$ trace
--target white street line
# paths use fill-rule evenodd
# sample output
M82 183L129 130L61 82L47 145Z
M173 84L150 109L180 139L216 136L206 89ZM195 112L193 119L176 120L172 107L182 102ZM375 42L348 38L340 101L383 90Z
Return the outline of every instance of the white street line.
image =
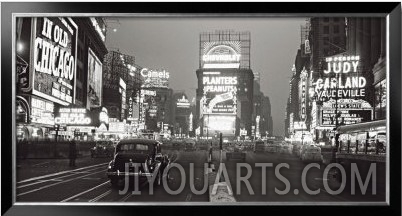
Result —
M123 198L118 201L120 202L124 202L128 199L134 194L131 193L133 192L129 193L123 197ZM147 181L143 182L140 186L139 184L139 190L140 190L149 182Z
M102 171L97 172L82 176L80 176L76 178L69 179L61 182L59 182L52 184L41 187L33 190L18 194L16 195L19 196L20 196L35 192L41 190L54 186L60 184L68 182L79 179L83 179L81 178L92 175L103 172L106 172L106 170L102 170Z
M73 172L72 174L63 176L56 178L55 178L48 180L37 180L37 182L34 182L32 183L19 186L16 188L18 189L34 185L43 183L44 182L50 181L62 178L64 178L72 176L79 174L81 173L77 173ZM98 168L91 169L90 171L93 171L101 168L103 169L102 167L98 167ZM60 181L62 181L61 179Z
M37 166L50 163L51 162L42 162L44 163L40 163L32 165L33 166Z
M90 177L86 178L82 178L85 180L99 180L102 178L96 177L98 178L93 177Z
M98 188L110 182L108 181L105 182L99 185L89 189L85 191L80 193L68 198L61 201L62 202L66 202L74 199L82 195Z
M17 182L17 184L23 183L36 180L40 179L54 176L63 174L73 172L80 170L81 170L94 167L102 165L102 166L107 164L109 163L104 163L100 164L89 166L84 167L73 170L70 170L54 173L42 176L35 177Z
M96 202L108 195L113 191L111 190L109 190L104 193L88 201L91 202Z

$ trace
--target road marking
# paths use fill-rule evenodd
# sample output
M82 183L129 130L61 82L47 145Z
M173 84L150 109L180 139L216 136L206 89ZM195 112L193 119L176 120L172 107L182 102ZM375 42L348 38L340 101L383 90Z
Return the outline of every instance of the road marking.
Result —
M85 169L94 167L109 164L107 163L103 163L101 164L100 164L89 166L84 167L72 170L70 170L54 173L42 176L35 177L20 181L21 182L17 182L17 184L23 183L40 179L50 177L67 173L75 172L76 171Z
M113 191L109 189L109 190L102 194L88 201L91 202L96 202L108 195Z
M110 182L108 181L107 181L103 183L87 190L83 192L80 193L68 198L61 201L62 202L66 202L74 199L82 195L98 188Z
M47 180L39 180L37 181L43 183L44 182L55 181L59 182L60 181L64 181L60 179L51 179Z
M120 202L126 202L127 198L128 200L133 194L131 193L133 192L129 193L123 197L123 198L118 201ZM140 190L149 182L147 181L143 182L143 183L139 185L139 190Z
M82 178L85 180L100 180L102 178L97 178L90 177L86 178Z
M107 171L106 170L102 170L102 171L97 172L82 176L80 176L76 178L69 179L61 182L59 182L52 184L48 185L29 191L18 194L16 195L19 196L20 196L35 192L41 190L57 185L60 185L58 184L69 182L74 180L81 179L84 177L92 175L103 172Z
M43 183L48 181L52 181L50 180L37 180L37 182L32 183L18 186L17 189L18 189L34 185ZM72 174L63 176L56 178L53 179L57 179L64 178L68 177L73 176L81 173L77 173L73 172ZM93 171L99 169L100 169L100 167L92 169L89 171ZM62 181L61 179L60 181Z
M37 166L50 163L51 162L42 162L44 163L40 163L32 165L33 166Z

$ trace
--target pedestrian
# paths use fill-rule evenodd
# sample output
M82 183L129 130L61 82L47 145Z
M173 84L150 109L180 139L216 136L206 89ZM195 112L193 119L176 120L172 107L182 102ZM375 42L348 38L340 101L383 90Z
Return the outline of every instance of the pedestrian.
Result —
M76 165L75 166L75 162L77 155L77 151L76 142L74 138L73 137L70 141L69 146L69 166L71 167L75 167Z

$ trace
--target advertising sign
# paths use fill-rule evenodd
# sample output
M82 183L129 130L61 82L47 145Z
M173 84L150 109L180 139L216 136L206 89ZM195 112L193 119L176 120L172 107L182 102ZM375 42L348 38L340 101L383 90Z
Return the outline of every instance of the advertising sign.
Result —
M213 134L217 132L221 132L224 135L233 135L235 134L235 130L236 116L231 116L213 115L209 115L208 117L204 118L204 125L207 125L208 131L209 134Z
M178 99L176 104L177 106L177 108L188 108L190 107L190 103L188 99L183 95L182 98L180 98Z
M142 87L146 88L150 88L154 87L159 88L168 88L169 82L170 73L165 70L155 70L146 68L142 68L140 72L141 76L145 79L144 80Z
M335 56L326 58L326 68L323 72L323 78L317 78L315 85L315 92L318 99L322 101L326 101L332 98L355 98L362 99L366 97L366 86L367 82L366 79L359 70L360 58L359 56Z
M31 99L31 112L30 116L32 124L33 123L37 123L42 124L49 125L53 126L55 124L54 111L54 106L53 102L51 102L37 98L33 97Z
M204 96L201 98L202 114L228 114L237 115L237 87L236 87L238 83L237 76L210 75L211 76L203 76L203 82L204 90L203 88Z
M373 109L371 105L367 102L363 100L347 99L341 99L337 101L333 100L323 103L322 110L320 113L321 117L321 126L336 126L336 108L337 106L338 118L338 125L345 125L358 123L371 120L373 116Z
M101 106L102 94L102 65L101 61L97 58L94 52L89 48L88 59L88 83L87 87L88 91L87 96L87 108L99 107Z
M126 103L126 84L123 79L120 78L119 85L119 91L121 94L121 119L125 119Z
M54 120L56 124L63 125L88 125L91 123L91 119L87 114L87 110L84 108L60 108L59 111L59 116L57 116Z
M306 82L307 84L307 72L304 68L302 72L301 71L299 86L299 94L300 108L300 112L301 120L305 120L306 118L306 107L307 93L306 88L307 90Z
M31 66L33 87L32 94L42 97L65 106L75 102L75 92L77 39L77 33L78 27L71 18L51 17L39 17L34 19L34 28L32 40L33 48L31 51Z
M123 122L110 122L109 125L109 131L112 132L123 132L124 134L125 130L125 123Z
M29 74L27 70L27 69L29 66L27 62L21 57L18 55L16 55L16 66L17 80L17 84L18 90L23 89L28 89L29 87Z
M134 104L132 97L129 97L129 102L128 111L128 115L127 120L131 121L134 120L133 117L133 102Z
M338 113L338 125L345 125L354 124L362 122L371 120L372 114L372 110L339 110ZM322 126L334 126L336 125L335 110L322 110L321 113L322 116L321 121Z
M241 52L241 41L221 41L219 42L204 42L204 49L202 57L202 68L240 68Z

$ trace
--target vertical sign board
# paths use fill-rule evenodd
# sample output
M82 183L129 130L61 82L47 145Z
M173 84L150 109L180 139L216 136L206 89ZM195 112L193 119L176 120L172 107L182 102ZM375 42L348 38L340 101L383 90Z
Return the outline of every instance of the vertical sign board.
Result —
M87 107L88 109L92 108L99 107L101 106L102 94L102 64L93 51L89 48L88 59L88 68L87 97Z
M33 87L32 94L39 96L62 105L67 106L75 102L75 90L76 68L77 44L77 35L78 27L71 18L53 17L38 17L33 19L34 23L32 42L33 46L31 50L31 72Z
M366 74L360 71L360 56L349 56L338 55L325 58L326 63L326 67L323 73L323 77L318 79L315 84L315 92L318 97L318 100L324 101L321 112L319 113L321 118L321 125L328 126L344 125L353 124L366 121L369 121L373 119L373 109L369 102L366 101L367 97L366 92L367 88L370 88L364 75ZM339 117L335 117L338 113Z
M121 119L125 119L126 103L126 84L123 79L120 78L119 85L119 92L121 95Z

